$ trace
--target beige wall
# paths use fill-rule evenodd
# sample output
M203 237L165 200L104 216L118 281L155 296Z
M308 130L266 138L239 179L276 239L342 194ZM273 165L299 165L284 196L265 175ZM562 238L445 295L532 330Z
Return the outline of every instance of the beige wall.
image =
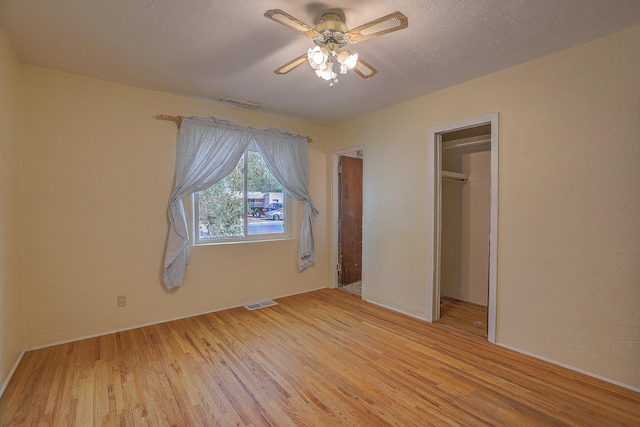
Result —
M496 112L500 113L499 225L497 319L497 342L630 386L640 388L640 260L638 244L640 236L640 72L640 26L627 31L469 82L331 127L327 152L362 145L365 153L364 178L363 290L366 299L421 317L426 314L427 216L414 214L427 211L427 129Z
M324 144L326 128L78 76L29 66L22 66L22 104L24 167L24 256L24 274L27 347L36 347L238 305L327 286L328 269L326 233L326 157L315 147ZM315 225L317 265L299 273L297 269L298 239L271 242L193 247L184 284L169 293L162 284L162 266L168 226L166 211L168 198L173 186L177 131L175 123L156 120L151 115L160 114L214 116L257 128L279 127L297 134L311 135L315 142L310 144L311 194L321 213ZM127 307L116 308L117 295L127 295ZM293 228L297 236L300 223L299 218Z
M334 265L327 257L331 206L331 152L359 146L365 147L363 276L364 298L422 318L426 310L426 214L426 137L428 128L495 112L500 113L500 203L497 342L640 389L640 302L638 242L640 238L640 74L640 26L628 31L365 116L327 128L28 66L18 66L4 37L0 37L0 219L2 267L0 274L0 371L4 379L24 347L35 347L326 286ZM310 148L312 195L321 212L315 227L318 264L300 275L296 268L297 240L193 248L184 286L167 293L161 283L161 268L167 229L166 204L173 183L176 125L151 119L157 113L216 116L259 128L273 126L314 137ZM128 307L116 309L116 295L127 295ZM20 267L20 222L23 227L23 274ZM22 306L27 320L23 340ZM20 158L24 164L20 183ZM16 92L21 78L22 95ZM20 213L20 185L23 199Z
M463 173L469 177L466 182L442 180L441 261L441 275L440 284L441 294L472 303L486 306L488 301L490 193L491 151L442 154L442 170Z
M19 108L19 66L12 48L0 28L0 394L8 380L9 375L16 365L24 348L23 330L24 326L22 285L21 287L20 190Z

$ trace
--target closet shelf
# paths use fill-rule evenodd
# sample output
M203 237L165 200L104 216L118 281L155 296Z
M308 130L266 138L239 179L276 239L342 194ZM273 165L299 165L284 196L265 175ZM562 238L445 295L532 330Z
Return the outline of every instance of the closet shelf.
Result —
M443 153L456 152L474 152L491 150L491 135L482 135L473 137L464 138L443 142L442 147Z
M464 182L468 181L468 175L460 173L442 170L441 175L443 180L444 179L455 181Z

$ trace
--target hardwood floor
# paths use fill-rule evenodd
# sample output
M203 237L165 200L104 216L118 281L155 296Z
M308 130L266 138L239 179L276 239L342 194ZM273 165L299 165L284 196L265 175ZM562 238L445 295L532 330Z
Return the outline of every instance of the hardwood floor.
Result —
M0 401L0 426L131 426L138 425L161 426L239 425L246 426L367 426L488 425L531 426L560 425L595 426L638 425L640 418L640 394L489 344L485 338L443 325L426 323L365 302L350 293L327 289L277 300L278 305L249 312L243 307L27 352Z
M486 339L487 335L487 307L467 302L444 296L442 296L440 306L440 315L439 324L451 326L477 335Z

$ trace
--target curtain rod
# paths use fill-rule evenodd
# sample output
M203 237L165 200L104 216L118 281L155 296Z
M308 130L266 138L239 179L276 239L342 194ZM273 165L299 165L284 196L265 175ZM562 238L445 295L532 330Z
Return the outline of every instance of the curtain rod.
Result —
M151 117L160 120L164 120L176 122L178 128L180 128L183 118L183 116L175 116L163 114L159 114ZM310 138L306 138L308 143L312 143L314 141Z
M151 117L158 119L159 120L165 120L172 121L176 122L178 128L180 128L183 118L182 116L174 116L163 114L159 114Z

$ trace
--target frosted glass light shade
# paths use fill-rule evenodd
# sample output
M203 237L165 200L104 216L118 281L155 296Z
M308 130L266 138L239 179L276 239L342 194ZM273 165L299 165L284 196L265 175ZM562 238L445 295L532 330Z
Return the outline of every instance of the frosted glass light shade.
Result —
M308 50L308 61L311 67L316 70L320 70L326 68L326 62L328 58L328 52L326 48L321 48L318 46L313 47Z
M353 69L357 64L358 59L358 55L356 52L355 54L349 55L349 56L344 64L348 69Z
M328 81L334 79L338 76L337 75L333 70L333 62L331 61L327 61L326 63L326 67L323 69L316 69L316 75Z
M352 54L348 51L344 50L339 52L337 56L338 62L348 70L353 69L357 63L358 57L358 53Z

